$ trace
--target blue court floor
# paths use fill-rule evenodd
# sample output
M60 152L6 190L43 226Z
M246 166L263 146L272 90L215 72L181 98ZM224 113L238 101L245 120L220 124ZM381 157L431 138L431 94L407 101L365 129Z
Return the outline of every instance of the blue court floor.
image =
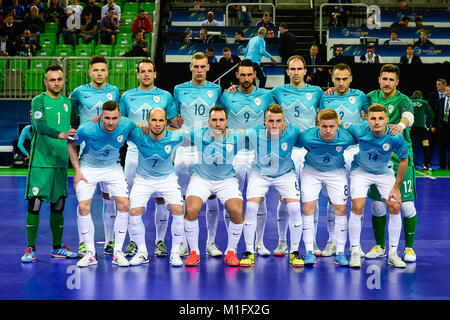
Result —
M412 300L416 299L433 300L450 299L450 227L449 204L450 178L417 178L418 199L416 203L418 214L418 225L415 246L418 262L408 264L405 269L397 269L387 265L387 259L363 260L362 269L341 268L333 265L333 258L319 257L316 266L295 269L290 267L287 257L256 257L256 265L251 268L235 268L226 266L221 258L208 257L204 254L206 237L204 212L200 217L200 234L201 264L196 268L172 268L167 258L157 258L152 255L148 265L125 268L111 265L111 256L103 256L103 225L100 212L101 200L97 195L94 201L94 218L99 264L94 267L80 269L75 266L76 261L50 258L51 236L48 219L49 204L43 204L37 243L37 262L23 265L20 260L26 245L25 218L27 204L24 197L26 177L0 177L0 300L37 300L107 300L111 299L156 300L321 300L325 299L362 300ZM71 249L76 250L78 240L76 228L76 199L70 177L69 184L69 197L66 203L64 241ZM265 234L265 246L273 251L277 243L276 216L277 194L271 189L268 199L268 217ZM368 251L374 244L369 208L367 204L361 239L363 250ZM325 199L321 199L321 212L317 237L319 247L323 249L328 238L326 228ZM143 219L147 229L147 243L149 250L153 250L154 229L152 203ZM216 242L223 251L226 246L226 233L222 216L218 228ZM166 243L170 249L170 224L166 236ZM242 238L238 249L241 254L245 246ZM403 253L404 241L401 237L399 252ZM301 242L300 251L304 254L304 244Z

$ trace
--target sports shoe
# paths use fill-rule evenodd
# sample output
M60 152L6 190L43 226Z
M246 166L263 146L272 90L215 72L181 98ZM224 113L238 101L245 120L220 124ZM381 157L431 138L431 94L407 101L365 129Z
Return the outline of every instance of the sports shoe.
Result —
M66 258L73 259L78 258L78 253L71 252L69 248L65 245L58 249L52 249L50 255L54 258Z
M365 258L368 259L385 258L386 256L386 250L381 248L379 245L375 245L365 256Z
M427 171L431 168L427 165L423 164L422 167L424 171Z
M407 262L415 262L416 260L416 255L413 249L411 248L405 248L404 255L404 261Z
M189 251L187 241L185 240L183 240L180 245L180 248L179 253L180 257L187 256L189 255Z
M278 244L277 248L274 251L274 256L283 256L287 254L288 254L288 247L286 242L284 241L279 241Z
M79 242L78 250L78 254L80 258L84 257L86 253L86 247L85 242L81 242L80 244Z
M77 262L77 267L87 267L93 265L97 265L98 263L96 257L91 251L85 253L84 257Z
M304 264L307 265L312 265L316 264L316 257L312 250L308 250L310 251L307 251L304 257Z
M352 250L349 264L350 267L355 268L360 268L361 266L361 256L359 252L359 249Z
M349 266L349 262L346 257L344 253L342 252L340 252L336 254L334 261L335 264L341 266L341 267L345 267Z
M321 256L325 257L329 257L335 254L336 252L336 245L333 240L328 240L327 244L323 251L321 252Z
M304 262L301 257L298 251L293 251L295 252L290 253L290 257L289 261L291 266L296 267L303 267L305 263Z
M149 262L148 256L148 252L140 251L135 254L130 261L129 260L130 265L136 266L137 265L144 264Z
M320 256L322 255L322 251L318 248L317 244L314 240L313 247L313 254L316 256Z
M175 252L171 252L170 256L170 260L169 261L171 265L175 267L179 267L183 265L183 262L179 255L179 253Z
M156 245L154 252L155 255L159 257L166 257L168 254L165 244L161 239Z
M358 248L361 258L364 258L365 256L365 254L359 245L359 248ZM352 247L350 245L350 251L352 251Z
M113 256L112 263L121 267L127 267L131 264L130 263L126 258L123 252L121 251L116 251Z
M263 243L256 243L255 246L255 251L258 255L263 256L270 256L271 253L270 252L264 245Z
M113 241L115 240L111 241L107 244L105 242L104 249L104 254L107 255L113 255L114 253L114 248L115 242Z
M225 257L224 259L228 266L239 266L240 264L240 262L236 255L236 253L232 250L228 250L226 253Z
M211 256L214 257L221 257L223 254L223 252L218 249L214 242L210 242L207 244L206 253L206 254Z
M185 261L184 264L187 266L195 266L199 264L200 260L200 255L197 254L195 250L193 251L191 251L188 257Z
M240 261L240 266L245 267L249 267L254 265L255 261L255 259L254 254L248 251L246 251L242 254L242 258Z
M24 263L29 263L36 260L36 256L35 251L32 247L27 247L25 251L23 256L21 257L21 261Z
M390 252L389 253L388 264L398 268L404 268L406 267L406 263L399 257L396 251L392 251Z
M124 252L125 256L129 257L133 257L137 254L138 250L138 248L135 242L134 241L130 241L126 248Z

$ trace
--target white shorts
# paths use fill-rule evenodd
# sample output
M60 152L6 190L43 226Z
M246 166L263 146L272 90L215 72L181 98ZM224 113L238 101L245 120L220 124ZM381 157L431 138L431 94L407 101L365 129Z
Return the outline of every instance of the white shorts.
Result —
M136 170L138 163L138 159L130 158L129 159L127 155L125 162L124 172L126 180L129 190L133 189L132 188L134 179L136 174Z
M198 151L197 147L193 146L181 146L177 148L174 159L174 165L175 171L178 177L178 182L181 188L183 194L186 194L187 189L194 165L199 162Z
M264 176L253 170L252 170L249 175L247 190L247 199L265 197L268 191L270 186L274 186L275 188L280 194L283 199L296 199L300 200L300 192L296 174L292 171L290 171L281 176L276 178L272 178Z
M305 157L308 151L304 148L300 148L294 147L292 150L291 157L293 161L297 175L298 180L300 180L302 172L304 167Z
M353 145L355 146L350 146L350 147L344 150L343 155L345 160L345 164L347 173L348 175L350 173L351 165L355 155L359 152L359 145Z
M204 204L211 195L215 195L218 197L222 204L225 204L228 200L233 198L242 199L242 194L239 188L238 182L236 178L230 178L222 180L207 180L203 178L196 174L193 174L190 180L187 190L186 198L190 196L196 196L202 199Z
M183 199L180 187L177 181L178 179L175 173L173 173L163 179L157 178L152 179L144 178L137 173L134 180L133 187L130 193L130 209L138 207L147 207L147 204L150 198L153 194L162 196L167 204L183 205Z
M97 185L100 184L102 192L107 192L112 197L128 197L128 189L122 167L117 164L116 166L107 168L100 168L82 167L80 168L81 172L88 181L87 184L85 181L81 181L77 184L76 193L78 201L85 201L93 198Z
M303 202L309 202L317 200L323 187L326 187L328 197L333 205L346 205L349 191L345 169L340 169L324 172L319 171L307 165L303 170L301 185L301 197Z
M242 191L246 180L251 169L251 165L255 160L255 155L254 151L243 149L238 151L233 160L233 167L236 173L236 178L238 179L239 185L240 190Z
M363 198L367 197L368 190L372 184L376 185L381 196L381 198L387 200L392 189L395 183L396 178L393 171L389 173L377 175L366 172L359 169L351 170L350 177L350 183L351 195L352 199Z

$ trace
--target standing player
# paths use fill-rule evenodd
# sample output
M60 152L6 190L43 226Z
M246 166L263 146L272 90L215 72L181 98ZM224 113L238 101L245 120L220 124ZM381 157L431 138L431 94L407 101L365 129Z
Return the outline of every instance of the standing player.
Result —
M352 73L350 67L344 63L339 63L332 69L333 93L324 95L319 107L319 110L330 108L336 111L340 120L359 125L363 119L362 114L367 114L369 105L367 96L361 90L349 88L352 81ZM329 239L325 248L322 252L322 256L332 256L336 251L336 247L334 229L335 220L334 207L329 202L327 213L327 227L329 235ZM344 150L345 167L348 176L354 156L360 150L357 144Z
M343 127L351 133L359 143L360 150L353 160L351 171L351 188L352 207L348 225L351 250L350 267L361 268L360 239L362 224L361 214L363 214L368 190L373 183L379 190L381 197L388 207L389 211L389 255L388 264L402 269L407 265L397 254L398 243L400 238L402 221L400 216L401 196L400 190L404 176L408 166L408 147L402 135L390 133L391 128L387 126L389 120L386 108L378 104L369 106L368 115L368 125L359 126L348 123L343 123ZM399 161L397 175L394 174L390 160L393 152L397 153Z
M381 68L379 79L380 89L371 92L367 95L371 104L377 103L383 105L388 111L389 123L392 129L401 133L405 140L409 151L409 159L408 166L401 187L402 198L401 211L403 215L403 222L405 237L405 242L404 259L407 263L416 261L416 255L413 249L417 222L416 209L414 203L416 196L415 171L412 146L409 129L413 124L414 120L413 107L412 101L408 97L397 90L397 86L399 82L399 69L396 65L386 64ZM366 254L366 258L371 259L385 256L386 205L381 201L379 193L372 187L369 193L369 197L373 200L371 206L373 227L376 243L369 253ZM399 155L395 152L392 158L394 166L394 172L397 173L399 162Z
M78 254L72 252L62 242L64 222L63 212L67 195L67 173L69 156L67 150L67 139L72 139L77 131L70 126L76 124L77 118L69 99L61 94L65 81L63 71L59 65L51 65L46 69L44 81L47 90L34 98L31 105L32 123L32 139L25 197L28 201L26 220L27 247L20 261L27 263L36 260L36 238L39 225L39 215L42 202L50 202L50 228L52 233L53 247L50 254L56 258L77 258Z
M122 251L127 229L129 216L129 208L128 191L123 170L119 163L120 150L131 131L136 128L136 124L125 117L121 118L119 104L113 101L106 101L102 107L101 118L98 123L88 121L81 125L77 131L78 140L68 145L70 158L74 169L74 188L77 194L79 215L78 220L79 231L82 235L86 248L86 255L77 263L77 267L86 267L97 264L94 236L95 229L91 214L91 205L93 196L98 183L102 183L117 204L118 214L114 224L114 236L115 242L112 263L121 266L130 266ZM80 144L85 143L79 160L75 143Z
M145 58L138 63L137 68L137 76L139 83L138 87L127 91L123 94L120 100L121 114L140 124L147 124L149 116L150 110L154 108L161 108L165 110L167 115L169 124L178 128L178 112L175 106L174 101L170 93L155 86L154 83L156 76L155 64L151 59ZM158 256L167 256L167 251L164 241L169 219L169 213L167 205L160 196L155 199L156 208L154 218L156 231L155 248L154 253ZM125 161L125 175L128 185L130 191L132 188L138 162L138 147L131 141L127 141L128 146ZM127 256L133 256L139 250L132 238L125 252Z
M70 98L73 107L77 112L80 117L80 123L81 125L101 114L103 104L108 101L113 101L119 103L120 95L118 88L107 83L108 72L109 73L106 59L102 56L92 56L89 62L89 66L88 73L91 78L91 82L80 86L74 89L69 98ZM103 216L105 239L104 253L112 256L114 249L114 224L117 209L114 200L110 198L108 192L104 189L102 184L99 185L102 192L103 202ZM81 242L83 238L79 232L79 243L78 254L83 257L86 251L85 243ZM82 143L80 153L81 154L84 147ZM79 216L78 209L77 207L77 216Z
M217 103L221 94L221 87L206 80L206 76L209 69L208 58L203 52L197 52L192 57L190 67L192 74L192 80L175 86L174 91L174 98L176 106L184 122L182 128L184 130L207 127L208 123L209 112ZM183 194L186 195L186 192L192 172L193 166L198 161L198 154L195 146L182 146L177 152L174 162L175 168ZM219 214L219 206L216 196L212 196L206 202L206 222L208 233L206 249L207 254L213 256L222 256L222 252L215 246L215 239ZM183 243L182 250L184 255L188 254L187 248Z
M256 160L249 175L248 181L246 210L244 224L244 236L246 249L240 262L240 266L251 266L255 264L254 253L254 243L257 215L259 204L266 195L270 186L274 186L280 194L287 207L289 215L290 245L290 264L295 267L302 267L304 263L299 254L298 248L302 233L302 219L300 211L300 191L291 156L293 146L297 144L301 133L297 127L290 125L285 129L284 115L282 107L275 104L270 104L265 113L264 124L247 129L245 135L248 144L248 148L254 150L256 154Z
M289 58L287 62L288 67L286 71L290 79L290 83L277 86L271 91L276 102L283 107L285 113L286 123L296 126L302 131L309 128L315 127L315 121L319 105L323 95L323 91L320 87L307 84L303 81L307 71L305 67L306 63L303 57L296 55ZM277 210L277 218L279 238L279 242L277 247L274 251L274 255L281 256L287 254L287 247L286 238L288 227L288 216L287 209L284 202L280 199ZM307 149L294 147L292 156L299 181L300 181L305 157ZM315 230L317 230L317 223L319 212L319 208L317 204L314 216ZM314 254L319 255L321 254L314 239Z
M170 256L170 263L174 266L183 266L180 256L180 244L184 237L183 200L172 160L174 153L183 140L182 134L167 129L166 110L157 107L150 110L148 119L149 133L145 133L141 130L134 130L128 138L138 147L139 157L132 189L130 193L130 224L129 228L130 236L137 244L138 251L130 261L130 265L138 265L149 262L145 238L145 227L142 221L142 215L151 196L156 193L161 195L170 208L173 218L171 227L172 239L172 246Z
M228 228L228 242L225 257L226 263L231 266L239 266L240 262L235 254L243 229L243 199L233 167L233 159L239 149L244 147L242 135L227 129L228 123L227 113L224 108L217 106L211 109L209 113L209 128L195 128L190 131L187 137L190 142L196 145L200 153L200 162L194 166L194 172L190 180L186 196L186 214L184 223L187 240L191 251L185 262L185 266L195 266L201 261L198 247L199 228L198 217L204 203L211 194L216 194L230 215L230 220Z
M348 186L344 155L346 148L358 142L345 129L339 128L338 113L334 110L329 108L321 110L318 114L318 127L307 129L303 131L300 139L300 144L310 151L305 156L305 166L303 172L301 188L301 196L303 203L303 222L304 226L303 235L303 239L306 249L306 254L304 260L305 264L314 264L316 259L313 253L314 227L313 215L322 187L326 187L330 203L334 208L336 215L336 221L333 232L336 240L336 256L334 262L338 265L347 267L349 263L344 253L347 236L347 210Z
M255 64L251 61L247 59L240 62L236 75L239 81L239 86L236 93L225 91L220 98L219 104L226 109L229 117L229 128L237 130L247 129L262 123L264 119L264 113L267 107L274 102L270 91L258 87L253 84L256 76ZM254 151L248 150L240 150L232 162L238 179L241 192L243 192L245 181L248 180L248 175L250 171L251 165L255 158ZM263 242L264 232L267 216L267 205L264 197L258 210L256 236L256 251L259 255L266 256L270 255L270 251L265 247Z

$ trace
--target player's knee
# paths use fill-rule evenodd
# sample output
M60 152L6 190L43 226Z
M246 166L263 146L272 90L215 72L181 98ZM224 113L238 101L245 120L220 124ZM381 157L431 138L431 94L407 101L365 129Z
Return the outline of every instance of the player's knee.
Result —
M384 202L380 201L372 201L371 205L371 209L372 215L377 217L381 217L386 215L386 205Z
M91 205L90 206L90 201L81 201L80 203L79 201L78 208L79 213L81 216L85 216L89 214Z
M173 205L170 207L173 215L175 216L179 216L183 215L183 206L179 205Z
M403 215L404 218L413 218L417 214L415 206L413 201L405 201L407 202L402 202L401 207L401 211Z
M196 207L190 204L186 203L186 210L185 219L191 221L197 220L199 212L198 211Z
M387 200L386 203L388 208L389 214L395 215L400 213L401 204L399 202L391 200Z
M116 201L117 208L119 212L128 212L129 210L129 202L127 198L126 200L122 200Z
M30 199L29 198L27 212L31 214L39 215L37 214L39 214L42 202L39 198L35 197L34 197Z
M50 209L52 213L62 214L65 206L65 199L64 197L60 197L56 203L51 203L51 209Z

